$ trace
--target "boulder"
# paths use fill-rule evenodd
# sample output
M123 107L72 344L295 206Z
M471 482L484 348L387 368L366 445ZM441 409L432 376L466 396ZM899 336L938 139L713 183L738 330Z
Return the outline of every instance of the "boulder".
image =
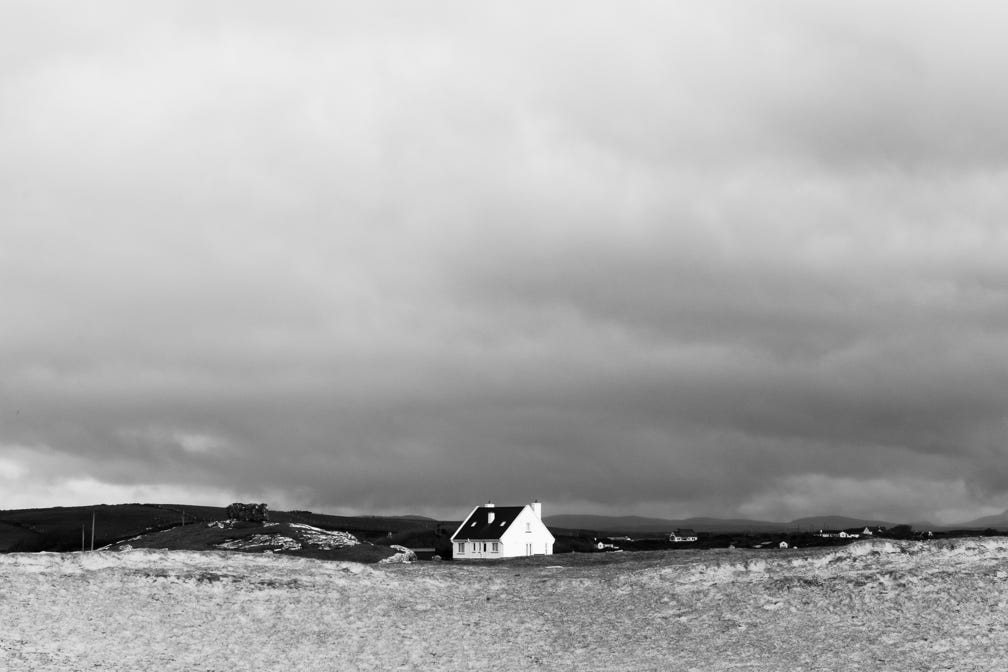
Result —
M400 545L392 545L389 547L398 552L394 555L378 561L383 564L400 563L409 563L417 561L417 555L410 549Z

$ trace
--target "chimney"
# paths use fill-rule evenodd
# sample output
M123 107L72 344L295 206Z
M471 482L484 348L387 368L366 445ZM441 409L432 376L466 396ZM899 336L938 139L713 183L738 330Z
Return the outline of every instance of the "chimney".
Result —
M495 512L491 511L488 514L488 524L493 522L495 518ZM494 508L494 504L490 501L488 501L485 508Z
M540 519L542 518L542 506L540 502L536 499L530 505L532 509L536 516Z

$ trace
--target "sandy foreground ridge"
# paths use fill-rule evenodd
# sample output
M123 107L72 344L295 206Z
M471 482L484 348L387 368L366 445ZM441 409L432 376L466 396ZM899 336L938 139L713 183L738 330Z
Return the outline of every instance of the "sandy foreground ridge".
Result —
M994 537L921 542L863 541L840 549L707 551L551 556L492 564L435 563L377 566L241 553L140 550L121 552L0 555L0 670L474 670L478 669L643 670L995 670L1008 668L1008 538Z

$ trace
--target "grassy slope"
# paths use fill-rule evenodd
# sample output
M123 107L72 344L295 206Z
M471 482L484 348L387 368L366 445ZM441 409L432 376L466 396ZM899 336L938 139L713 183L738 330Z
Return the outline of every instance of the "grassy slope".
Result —
M143 535L140 539L127 541L132 548L203 551L218 550L218 545L228 541L246 539L255 535L280 535L303 541L302 532L286 523L280 523L266 527L258 523L238 523L229 528L212 527L202 522ZM346 548L322 549L304 543L300 550L276 551L279 554L320 559L365 562L376 562L394 554L393 549L363 541L360 545ZM248 552L261 552L261 550L252 550Z
M36 532L32 531L31 529L22 527L16 523L10 522L0 521L0 553L13 551L23 546L27 546L34 545L34 540L41 536Z
M81 549L81 531L85 531L85 547L90 549L92 513L95 520L95 549L143 534L160 533L154 537L162 540L163 548L199 550L220 541L219 530L206 527L205 522L226 519L225 508L168 504L122 504L81 507L62 507L0 511L0 552L32 551L72 551ZM324 529L344 531L379 545L399 544L419 548L447 547L447 538L455 526L427 519L413 517L333 516L303 511L270 511L270 520L282 524L303 523ZM365 561L389 555L387 549L368 551L359 549L353 552ZM258 525L251 534L264 531ZM293 554L312 555L310 550Z
M95 548L117 540L152 530L165 529L182 522L182 512L158 506L138 504L102 505L90 507L63 507L0 511L0 521L8 524L0 528L0 549L27 551L57 551L80 550L83 528L86 548L91 546L92 514L95 522Z

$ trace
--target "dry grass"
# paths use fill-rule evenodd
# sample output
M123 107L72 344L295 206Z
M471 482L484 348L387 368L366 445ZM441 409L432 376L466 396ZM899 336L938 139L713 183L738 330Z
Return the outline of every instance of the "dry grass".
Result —
M492 564L424 563L390 568L254 554L145 551L118 553L0 556L0 582L11 588L0 595L0 657L13 670L257 669L340 670L436 669L681 670L981 670L1001 669L1008 647L1003 615L1008 604L1008 538L990 538L937 543L863 542L844 548L807 551L728 551L552 556Z

